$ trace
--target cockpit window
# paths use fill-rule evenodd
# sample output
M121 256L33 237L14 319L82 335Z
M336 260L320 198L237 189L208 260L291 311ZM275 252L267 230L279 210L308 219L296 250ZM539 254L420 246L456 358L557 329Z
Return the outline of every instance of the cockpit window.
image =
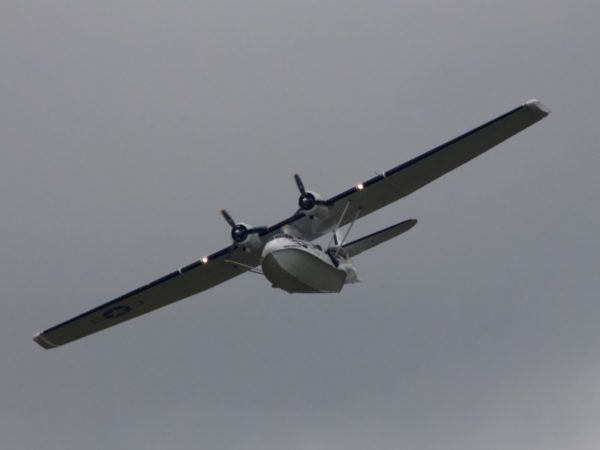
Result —
M286 238L294 240L294 238L290 235L286 233L278 233L273 236L272 239L279 238Z
M323 251L322 247L319 245L310 243L310 242L300 239L294 236L287 233L279 233L275 235L270 239L281 238L285 238L290 240L296 244L297 244L305 248L315 248L321 251Z

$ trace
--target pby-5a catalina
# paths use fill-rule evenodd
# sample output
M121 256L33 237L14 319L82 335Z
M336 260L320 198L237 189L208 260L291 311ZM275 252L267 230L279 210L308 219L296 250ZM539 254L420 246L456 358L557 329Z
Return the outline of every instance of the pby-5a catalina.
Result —
M359 281L351 258L365 251L407 231L416 224L416 220L409 219L348 243L347 238L355 221L383 207L404 197L476 157L547 116L549 112L538 100L532 100L462 135L411 160L379 174L329 198L324 198L315 192L306 190L300 176L294 175L300 193L297 210L289 217L273 225L256 227L237 222L223 209L222 214L231 228L231 244L167 275L47 330L36 334L33 339L43 348L50 349L83 337L206 290L248 271L263 273L273 287L292 293L337 293L347 284ZM330 233L331 237L325 248L311 242Z

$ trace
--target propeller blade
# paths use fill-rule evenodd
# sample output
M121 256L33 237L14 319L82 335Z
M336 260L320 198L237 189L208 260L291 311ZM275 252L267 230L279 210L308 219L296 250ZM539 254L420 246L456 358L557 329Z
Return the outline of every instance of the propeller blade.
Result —
M235 222L225 209L224 209L220 211L222 212L221 213L227 222L232 228L235 227L236 223Z
M304 195L306 192L302 181L299 175L298 174L294 174L294 178L297 186L302 195Z

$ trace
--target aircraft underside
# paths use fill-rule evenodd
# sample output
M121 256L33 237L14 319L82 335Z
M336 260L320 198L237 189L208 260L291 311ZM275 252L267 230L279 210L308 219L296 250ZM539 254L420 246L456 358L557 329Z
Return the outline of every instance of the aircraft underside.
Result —
M348 273L343 267L337 268L330 256L316 248L297 241L285 238L277 238L266 244L261 264L264 275L272 284L273 288L280 288L290 293L335 293L341 290L346 281Z

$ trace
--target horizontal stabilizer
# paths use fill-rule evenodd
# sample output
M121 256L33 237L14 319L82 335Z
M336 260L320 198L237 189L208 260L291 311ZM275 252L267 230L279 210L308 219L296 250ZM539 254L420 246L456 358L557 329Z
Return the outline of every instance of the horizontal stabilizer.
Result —
M361 253L366 250L378 245L409 230L417 223L417 219L410 219L394 225L349 243L343 246L344 250L352 257Z

